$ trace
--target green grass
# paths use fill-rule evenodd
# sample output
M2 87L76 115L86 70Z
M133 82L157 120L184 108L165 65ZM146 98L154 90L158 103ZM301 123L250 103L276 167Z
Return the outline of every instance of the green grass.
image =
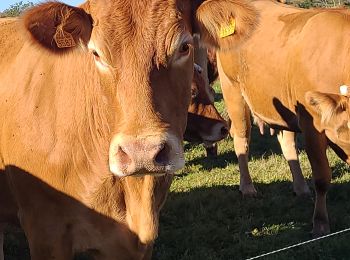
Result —
M205 149L201 146L185 145L187 163L184 169L180 171L174 180L166 203L161 213L159 236L156 242L153 259L157 260L216 259L244 259L255 256L310 239L311 223L313 207L313 197L307 198L297 198L292 191L291 175L287 163L282 157L276 137L267 136L260 136L258 129L254 126L252 135L250 169L253 180L258 191L258 196L254 198L243 198L238 190L239 178L237 159L234 153L232 139L228 138L219 143L219 156L213 160L205 157ZM333 172L332 186L328 196L328 208L330 217L331 229L334 232L350 227L350 180L349 167L338 159L334 152L328 151L329 159ZM263 258L261 259L308 259L350 259L350 232ZM24 238L22 233L11 232L7 234L6 248L7 260L20 260L27 259L28 249L20 247ZM301 152L300 159L304 175L312 188L310 165L305 152ZM221 93L216 96L216 105L223 113L224 107ZM219 85L214 86L219 92Z
M255 256L310 239L311 223L313 208L313 196L309 198L299 198L294 195L292 189L291 176L287 162L283 159L276 137L267 136L260 136L258 129L254 126L252 135L251 152L251 159L249 163L249 168L258 193L257 198L242 198L239 189L239 175L237 159L234 153L232 138L228 138L219 143L219 154L217 158L213 159L206 158L204 148L200 146L193 146L189 144L185 145L187 163L184 169L178 173L173 182L170 193L160 218L160 228L159 237L156 242L153 259L244 259ZM333 171L332 186L328 196L328 205L332 232L350 227L350 184L349 167L341 161L332 151L328 151L329 160ZM350 259L350 232L263 258L265 259ZM300 159L304 175L312 188L311 171L306 154L302 151L300 155ZM221 93L217 93L216 105L222 113L224 109ZM219 91L219 85L214 87Z

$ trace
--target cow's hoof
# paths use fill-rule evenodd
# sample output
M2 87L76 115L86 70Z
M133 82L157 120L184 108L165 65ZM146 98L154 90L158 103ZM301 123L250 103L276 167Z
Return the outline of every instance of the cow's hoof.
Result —
M239 190L240 190L241 193L243 197L255 197L257 196L257 192L253 184L248 184L250 185L242 185Z
M312 236L313 238L317 238L328 234L330 233L330 228L328 223L315 223L312 232Z
M311 196L311 192L310 189L306 183L307 182L305 182L300 185L296 185L293 189L294 192L296 196L301 197L307 197Z

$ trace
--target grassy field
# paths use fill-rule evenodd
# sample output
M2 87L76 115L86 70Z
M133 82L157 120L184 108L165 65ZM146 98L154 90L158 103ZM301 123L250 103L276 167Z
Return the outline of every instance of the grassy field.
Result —
M157 260L214 259L246 259L293 244L310 239L311 223L313 207L313 198L298 198L292 193L291 176L287 163L282 157L276 137L266 136L262 137L254 127L251 148L251 159L249 165L253 179L259 194L256 198L243 198L238 190L239 178L237 159L234 153L232 139L228 138L219 144L219 156L215 159L208 159L202 146L185 145L187 163L184 169L178 173L171 187L171 191L160 217L160 230L159 237L156 242L153 259ZM329 157L333 172L333 182L328 198L328 205L332 232L338 231L350 227L350 180L349 167L339 160L333 152L329 151ZM350 259L350 232L270 256L262 259ZM6 260L24 260L29 259L28 249L23 247L25 238L21 232L10 232L6 234L5 248ZM310 167L305 152L301 152L300 158L304 175L308 178L308 182L312 188ZM223 112L224 108L221 94L218 93L216 106ZM218 92L220 87L215 85Z
M287 162L283 159L276 137L266 136L260 136L258 129L254 127L252 136L251 153L251 159L249 165L252 177L259 194L257 198L243 198L238 190L239 176L237 159L234 153L232 138L228 138L219 144L219 154L217 158L213 159L206 158L204 147L186 145L186 154L187 164L175 179L171 187L171 191L160 218L160 234L155 246L154 259L246 259L293 244L310 239L311 223L313 208L313 197L307 198L299 198L294 195L292 190L291 177ZM338 231L350 227L350 180L349 167L337 158L333 151L328 151L329 158L333 173L332 185L328 198L328 207L332 232ZM350 259L350 232L270 256L262 259ZM302 150L300 157L304 176L308 179L308 183L312 188L311 171L306 154ZM224 107L221 94L218 92L216 105L222 111ZM219 90L218 84L215 90Z

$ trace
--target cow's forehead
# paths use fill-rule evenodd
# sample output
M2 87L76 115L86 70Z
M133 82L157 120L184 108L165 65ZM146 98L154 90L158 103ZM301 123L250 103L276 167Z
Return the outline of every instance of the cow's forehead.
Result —
M122 35L126 36L137 32L145 34L151 31L157 30L160 25L171 25L171 22L183 16L184 13L189 13L190 9L190 2L183 0L170 0L166 1L162 0L142 0L144 1L136 0L121 0L101 1L93 0L90 4L90 10L94 20L101 26L107 28L112 31L118 31ZM143 31L134 30L142 27ZM106 2L106 5L101 3Z
M135 53L142 54L144 58L148 55L153 57L156 52L158 59L163 60L168 52L178 43L182 40L184 32L190 32L189 24L190 2L185 0L171 0L167 1L161 0L150 0L146 1L132 0L127 1L123 0L106 1L106 6L101 3L105 1L91 1L90 6L90 11L95 24L96 37L102 48L107 49L112 60L121 57L127 51L129 57L131 48Z

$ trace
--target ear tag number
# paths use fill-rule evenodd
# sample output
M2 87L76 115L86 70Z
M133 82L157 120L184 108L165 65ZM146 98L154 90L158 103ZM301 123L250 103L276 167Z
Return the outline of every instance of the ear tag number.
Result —
M59 49L60 48L70 48L76 46L76 44L72 35L71 34L64 31L60 29L58 29L55 34L54 37L54 39Z
M219 32L219 37L222 38L229 36L233 34L234 34L236 26L236 22L234 18L232 18L228 24L221 25Z

